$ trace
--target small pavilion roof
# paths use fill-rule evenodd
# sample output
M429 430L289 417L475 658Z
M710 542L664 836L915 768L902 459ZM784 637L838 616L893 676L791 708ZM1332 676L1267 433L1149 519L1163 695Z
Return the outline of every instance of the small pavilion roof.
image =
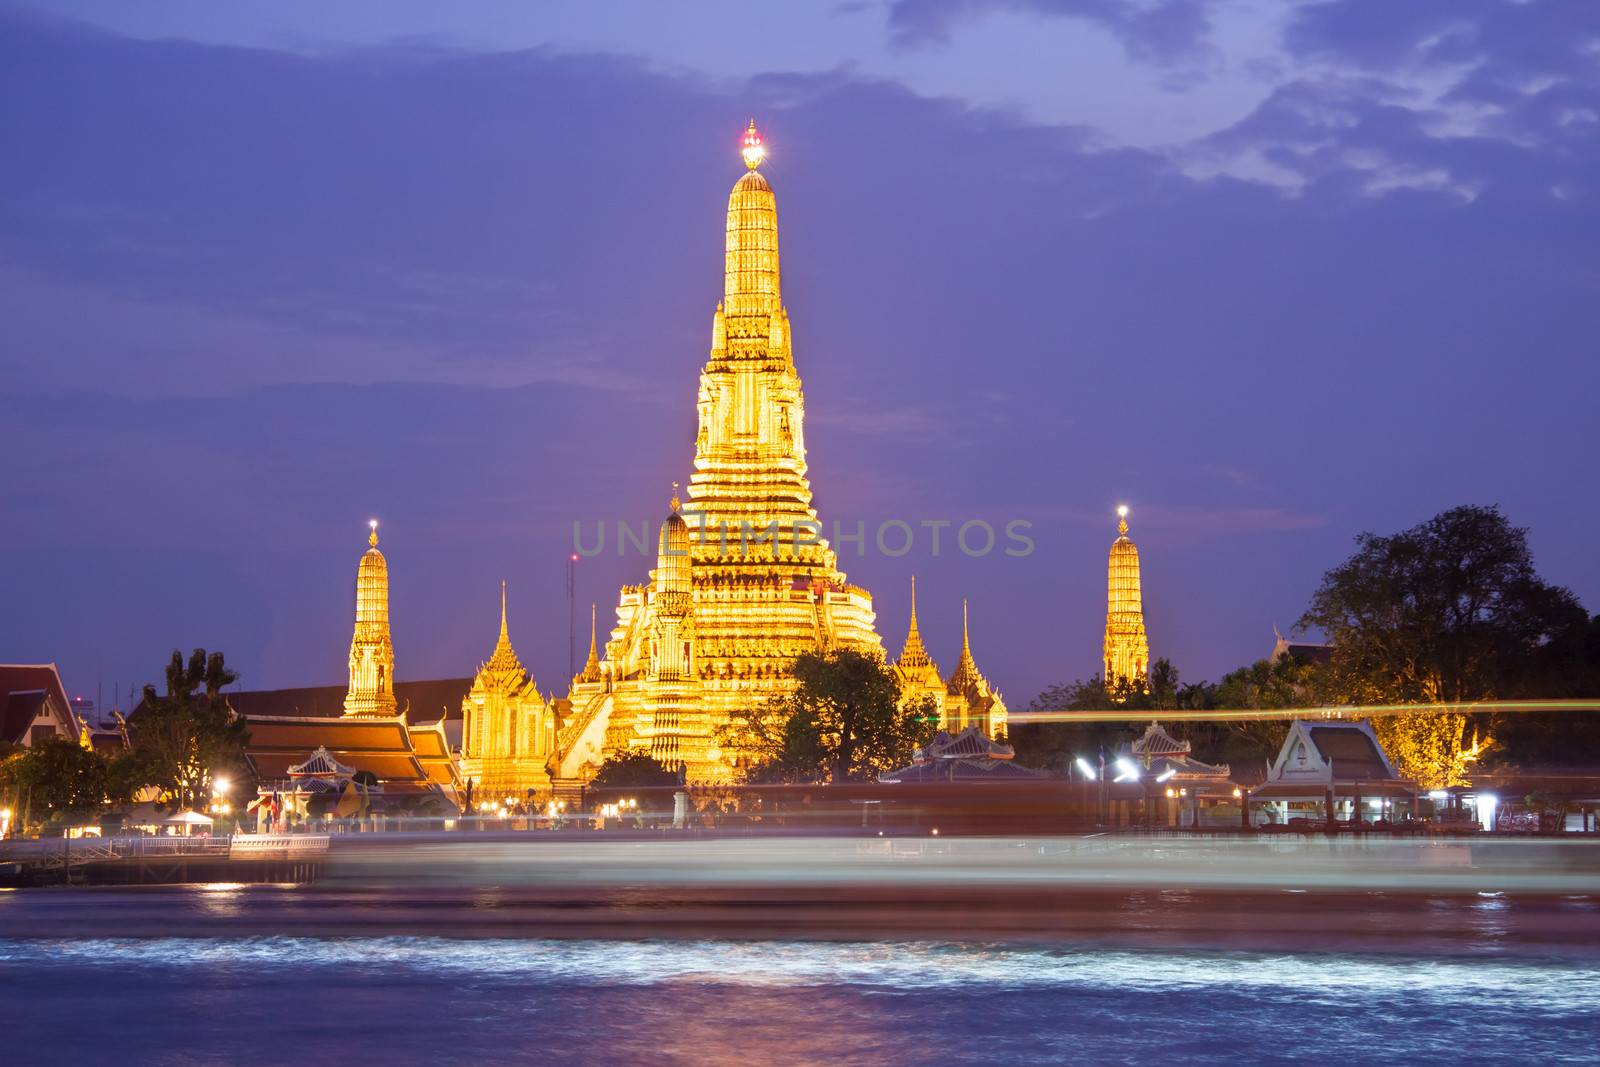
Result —
M919 761L970 758L985 758L999 760L1011 760L1014 756L1014 749L1010 745L991 739L977 725L971 725L953 735L945 731L939 731L930 742L919 750Z

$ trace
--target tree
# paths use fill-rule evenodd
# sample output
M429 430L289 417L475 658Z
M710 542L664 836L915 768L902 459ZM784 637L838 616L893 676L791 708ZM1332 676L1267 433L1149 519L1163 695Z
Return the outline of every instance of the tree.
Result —
M237 679L236 673L226 668L223 653L195 649L186 665L180 652L174 651L166 670L166 695L158 696L154 686L145 685L142 703L129 720L129 738L136 756L144 762L148 783L162 788L166 801L178 810L199 809L210 800L212 778L219 773L243 771L248 732L244 721L232 712L220 690Z
M136 785L126 772L126 756L112 760L67 738L53 737L31 747L19 749L0 763L0 794L15 798L19 816L31 826L100 811L109 803L123 803L129 799Z
M679 785L681 781L678 772L670 769L643 750L635 750L619 755L615 755L605 760L590 783L593 787L606 788L643 788Z
M807 653L797 658L792 669L798 685L791 694L773 699L766 706L736 715L735 742L749 752L756 764L751 777L790 781L814 781L826 778L834 783L867 779L910 762L918 746L926 744L937 730L938 714L931 701L904 703L897 678L878 656L842 648L825 654Z
M1544 645L1587 624L1580 605L1568 590L1543 583L1534 569L1524 530L1510 525L1496 508L1465 506L1449 510L1413 528L1385 538L1366 532L1356 538L1358 550L1344 563L1326 573L1298 627L1321 629L1333 646L1328 682L1340 702L1457 704L1493 698L1525 689Z

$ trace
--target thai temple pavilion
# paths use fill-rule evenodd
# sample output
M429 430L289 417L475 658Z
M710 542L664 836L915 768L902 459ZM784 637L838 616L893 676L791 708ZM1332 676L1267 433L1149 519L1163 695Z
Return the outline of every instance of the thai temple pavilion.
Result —
M1102 680L1109 691L1124 684L1145 692L1148 685L1149 650L1142 609L1141 578L1138 550L1128 535L1127 506L1117 508L1118 518L1118 535L1111 545L1108 563L1108 592Z

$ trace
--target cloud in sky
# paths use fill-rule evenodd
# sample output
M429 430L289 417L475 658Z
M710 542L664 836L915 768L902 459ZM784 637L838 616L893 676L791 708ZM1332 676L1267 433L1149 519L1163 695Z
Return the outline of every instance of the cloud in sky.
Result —
M1212 29L1209 12L1216 0L894 0L890 7L889 28L893 39L902 46L915 46L935 42L947 42L963 20L979 18L997 12L1017 12L1041 17L1081 20L1109 31L1134 59L1162 63L1192 58L1202 50Z
M225 646L259 685L336 681L347 629L349 575L368 514L386 518L407 675L463 673L486 651L497 580L512 577L518 646L548 689L566 667L560 567L573 520L652 518L691 457L693 394L721 278L721 219L738 125L753 111L767 125L783 231L785 286L807 398L813 480L825 519L1031 518L1039 547L1028 560L845 557L851 576L877 592L881 631L897 644L912 570L930 601L984 603L979 660L1015 700L1095 667L1111 506L1130 499L1144 531L1152 634L1190 677L1216 674L1263 652L1272 619L1291 618L1357 529L1398 529L1460 502L1498 502L1533 535L1546 574L1600 603L1600 573L1586 533L1600 517L1584 485L1599 319L1593 77L1572 60L1586 27L1569 6L1566 42L1546 55L1535 29L1465 5L1468 42L1441 54L1438 29L1352 3L1308 8L1273 50L1280 71L1224 129L1165 150L1129 147L1092 126L1052 124L921 92L866 69L780 70L730 82L628 56L371 48L314 55L122 37L0 13L0 282L0 484L7 486L3 596L37 608L0 633L13 658L61 659L76 678L146 674L175 643ZM614 559L585 571L583 596L602 603L643 567ZM1195 41L1231 51L1226 6ZM953 647L958 634L928 608L924 628ZM953 49L976 28L965 16L950 23Z

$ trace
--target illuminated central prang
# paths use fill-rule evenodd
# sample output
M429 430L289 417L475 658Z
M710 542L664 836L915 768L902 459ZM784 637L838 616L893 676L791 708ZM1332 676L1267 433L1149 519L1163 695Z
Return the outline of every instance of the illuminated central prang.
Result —
M710 345L699 374L692 470L682 499L674 499L662 524L659 558L648 582L624 588L594 677L574 679L559 739L559 779L584 779L606 758L625 752L644 752L670 767L681 768L691 783L734 779L744 753L737 737L729 736L733 716L793 690L792 664L798 655L842 648L882 656L870 593L848 582L814 508L806 463L805 408L788 315L782 303L776 195L760 167L766 151L753 121L741 140L746 171L727 193L721 299L710 317Z
M749 123L743 139L742 155L747 168L753 171L759 168L765 159L765 151L761 137L752 118Z

